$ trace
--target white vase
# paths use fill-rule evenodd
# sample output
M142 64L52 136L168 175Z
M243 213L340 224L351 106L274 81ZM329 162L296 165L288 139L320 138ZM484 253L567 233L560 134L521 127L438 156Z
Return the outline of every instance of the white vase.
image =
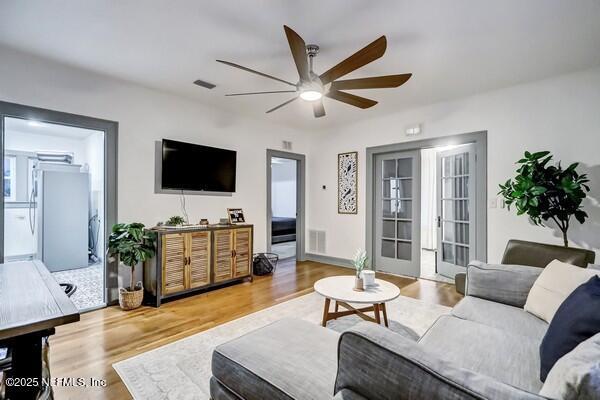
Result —
M361 274L363 281L364 288L366 288L375 284L375 271L369 270L363 270Z

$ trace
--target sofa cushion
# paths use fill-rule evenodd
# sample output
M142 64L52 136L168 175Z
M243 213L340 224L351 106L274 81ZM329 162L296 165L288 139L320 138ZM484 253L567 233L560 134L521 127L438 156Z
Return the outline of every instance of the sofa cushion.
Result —
M586 282L593 276L600 274L600 271L584 268L577 267L573 265L554 260L546 267L537 279L530 290L524 309L550 323L554 315L562 303L577 287Z
M526 301L531 288L534 283L542 271L542 269L535 267L518 265L498 264L489 264L475 260L468 264L466 282L466 295L482 298L517 307L523 307Z
M452 310L452 315L462 319L468 320L503 330L508 332L525 336L541 341L548 327L546 322L527 312L522 309L475 297L467 296L460 301Z
M543 385L539 378L539 340L479 323L451 316L441 316L419 341L419 345L423 346L431 353L458 366L496 379L502 382L530 392L537 393Z
M560 358L571 351L579 344L600 332L600 277L594 276L587 282L576 288L561 305L556 313L540 346L541 370L541 380L544 381L549 371Z
M212 375L230 391L247 400L258 399L332 399L337 368L337 345L339 334L333 331L302 320L290 319L283 319L274 323L249 333L217 347L213 353L212 364Z
M581 343L572 351L561 358L553 367L550 371L539 394L552 399L581 399L600 400L600 333Z

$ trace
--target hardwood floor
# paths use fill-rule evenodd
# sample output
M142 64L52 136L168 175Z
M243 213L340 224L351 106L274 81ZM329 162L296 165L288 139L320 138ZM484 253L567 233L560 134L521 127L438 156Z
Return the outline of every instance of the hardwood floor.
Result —
M131 399L130 395L111 365L116 362L150 350L292 298L311 292L314 282L324 277L338 275L349 275L354 272L350 269L312 262L297 263L292 260L280 264L273 276L256 277L254 281L236 285L166 303L159 308L145 307L132 311L123 311L114 306L84 314L79 322L58 328L55 336L51 337L50 363L53 378L81 377L106 380L106 387L54 387L56 399ZM463 297L456 292L453 285L425 280L419 280L377 273L378 277L394 283L401 288L402 295L449 306L456 304Z

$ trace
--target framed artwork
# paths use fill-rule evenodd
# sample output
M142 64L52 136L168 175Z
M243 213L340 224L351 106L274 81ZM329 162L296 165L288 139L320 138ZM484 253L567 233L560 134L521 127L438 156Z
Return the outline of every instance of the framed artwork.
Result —
M358 210L357 203L358 152L350 152L338 154L338 214L357 214Z
M241 208L228 208L227 210L229 221L230 224L243 223L245 222L243 211Z

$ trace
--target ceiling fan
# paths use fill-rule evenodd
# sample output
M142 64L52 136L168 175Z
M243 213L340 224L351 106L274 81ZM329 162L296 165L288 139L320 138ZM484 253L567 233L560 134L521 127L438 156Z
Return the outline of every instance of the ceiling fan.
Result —
M294 30L284 25L284 29L299 76L299 80L296 84L228 61L220 60L215 61L292 86L294 90L276 90L270 91L226 94L226 96L238 96L283 93L297 93L293 98L265 112L270 113L291 103L299 98L312 102L314 116L317 118L325 116L325 112L323 104L323 96L363 109L369 108L377 104L377 101L354 95L341 90L385 88L391 88L398 87L406 82L412 75L411 73L344 80L337 80L353 71L366 65L384 55L387 44L386 37L382 36L320 75L316 74L313 70L314 59L319 51L319 46L312 44L306 45L304 41Z

